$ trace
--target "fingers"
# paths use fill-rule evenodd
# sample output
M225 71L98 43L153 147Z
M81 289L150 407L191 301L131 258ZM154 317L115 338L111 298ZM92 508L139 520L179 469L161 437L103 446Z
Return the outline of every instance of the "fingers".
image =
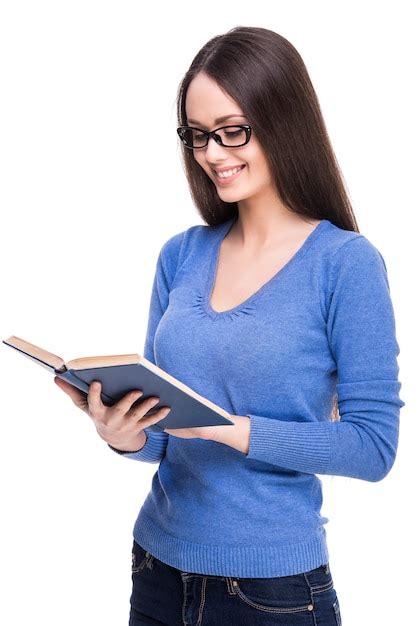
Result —
M143 395L142 390L133 390L127 394L116 403L110 407L105 406L101 400L101 383L98 381L93 381L90 385L87 400L90 413L94 416L103 418L106 413L107 419L111 419L114 424L114 419L120 421L128 412L139 397ZM145 410L149 410L149 405Z
M171 407L160 407L156 412L152 414L147 416L146 414L152 407L154 403L151 403L150 406L145 406L145 413L144 409L138 417L137 415L137 423L142 425L144 428L161 420L166 417L171 410ZM144 401L144 405L147 403ZM141 404L141 409L143 408Z
M140 390L133 390L127 394L116 403L112 407L112 412L116 415L120 414L121 415L125 415L137 399L143 395L143 392Z
M100 396L101 388L101 383L98 381L92 381L89 386L89 391L87 397L87 402L90 415L97 416L107 408L101 400L101 394Z
M160 402L158 397L151 396L141 402L139 406L134 408L128 417L136 418L138 422L143 420L148 412L152 410ZM149 417L154 417L156 413L151 414L153 415L146 416Z
M137 424L140 425L142 430L152 425L157 423L166 417L171 409L163 407L156 412L156 413L149 416L139 417L137 420Z
M63 380L58 377L54 377L54 381L57 385L59 387L70 397L77 406L81 407L86 404L86 395L72 385Z
M125 417L136 419L137 423L141 422L144 427L155 423L166 417L171 408L162 406L157 412L147 416L146 415L151 409L159 403L159 398L152 396L143 401L136 407L132 408L134 403L143 395L142 390L134 390L128 393L116 403L110 407L104 405L101 399L101 385L100 381L92 381L89 386L88 394L86 394L60 378L55 377L54 381L73 401L75 405L85 411L96 421L108 424L110 419L113 424L122 423Z

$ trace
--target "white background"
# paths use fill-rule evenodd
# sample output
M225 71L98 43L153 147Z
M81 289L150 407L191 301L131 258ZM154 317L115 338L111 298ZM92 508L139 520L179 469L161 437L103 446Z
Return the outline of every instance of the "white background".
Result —
M180 158L176 127L175 100L179 83L197 51L212 37L238 25L266 27L285 36L302 55L317 93L330 137L345 179L362 233L382 252L386 262L396 315L402 392L401 433L396 463L386 479L378 483L340 477L322 476L331 568L345 626L409 625L415 612L416 519L411 510L416 501L416 317L416 189L417 101L414 89L417 48L412 2L271 2L144 4L132 1L12 1L0 3L1 309L0 340L15 334L69 360L80 356L142 352L152 283L158 251L169 237L203 221L191 201ZM149 490L157 466L126 459L112 452L97 434L93 422L54 385L52 374L0 343L1 419L0 623L10 626L34 623L46 626L122 626L128 624L132 530L136 515Z

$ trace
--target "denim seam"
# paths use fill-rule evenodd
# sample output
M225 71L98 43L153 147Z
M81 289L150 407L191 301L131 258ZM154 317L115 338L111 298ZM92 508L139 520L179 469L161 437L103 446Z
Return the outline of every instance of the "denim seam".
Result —
M234 589L234 593L239 597L246 603L251 606L255 608L269 613L278 614L284 614L295 613L305 611L313 611L313 600L310 604L292 608L288 608L270 607L252 602L241 590L237 580L233 579L231 580ZM316 620L314 625L316 626ZM311 598L312 600L312 593Z
M188 576L182 574L183 590L183 599L182 612L182 616L183 626L187 626L186 617L186 588Z
M199 609L198 620L196 626L201 626L202 622L203 614L204 607L206 599L206 593L207 577L204 577L202 582L201 593L201 599Z
M334 585L332 579L330 582L324 585L312 586L310 587L312 592L312 593L316 594L323 593L333 588Z
M338 626L342 626L341 613L340 611L338 597L333 604L333 607L336 619L337 625Z
M311 592L312 593L322 593L327 591L333 588L334 585L332 577L330 575L330 579L325 583L320 585L312 585L309 581L309 579L307 573L303 573L304 577L308 585ZM329 574L329 567L324 571Z
M226 581L227 591L229 595L236 595L234 588L233 590L232 582L232 578L230 577L226 577L225 579Z

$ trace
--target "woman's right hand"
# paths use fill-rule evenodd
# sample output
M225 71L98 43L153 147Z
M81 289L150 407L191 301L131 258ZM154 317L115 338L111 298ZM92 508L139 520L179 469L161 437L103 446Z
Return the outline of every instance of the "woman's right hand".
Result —
M97 381L92 382L89 387L88 395L56 376L54 381L72 400L75 405L86 413L93 421L100 437L111 446L121 451L136 451L142 448L146 441L146 436L143 430L165 418L171 409L167 407L162 407L152 416L145 417L146 413L159 402L159 397L150 397L133 407L132 406L144 392L139 390L130 392L113 405L109 406L104 405L100 397L101 383Z

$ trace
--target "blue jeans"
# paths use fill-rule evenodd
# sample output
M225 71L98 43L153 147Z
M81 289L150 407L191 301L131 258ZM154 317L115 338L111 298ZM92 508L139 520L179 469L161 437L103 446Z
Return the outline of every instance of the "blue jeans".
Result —
M338 626L342 624L338 600L328 563L308 572L290 576L267 578L244 578L206 575L183 572L162 562L145 550L134 540L132 551L132 592L130 600L130 613L129 626L317 626Z

